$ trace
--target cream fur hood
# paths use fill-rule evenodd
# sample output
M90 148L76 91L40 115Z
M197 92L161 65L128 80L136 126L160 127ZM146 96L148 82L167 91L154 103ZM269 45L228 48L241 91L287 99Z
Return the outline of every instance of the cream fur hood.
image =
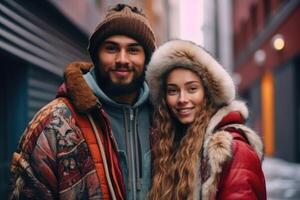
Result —
M179 40L172 40L167 42L158 48L154 53L147 68L146 75L146 79L149 85L150 89L150 97L153 104L155 105L155 103L162 94L162 80L165 74L177 67L182 67L193 70L200 76L203 81L205 86L210 94L217 105L228 105L235 97L235 86L233 81L228 72L203 48L189 41Z

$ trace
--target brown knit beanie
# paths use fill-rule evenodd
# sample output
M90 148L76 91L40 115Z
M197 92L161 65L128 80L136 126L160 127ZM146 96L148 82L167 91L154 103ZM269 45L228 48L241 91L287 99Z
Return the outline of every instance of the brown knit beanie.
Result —
M147 64L155 48L155 37L148 20L142 12L136 7L132 7L128 5L124 4L117 4L114 8L109 9L103 21L97 26L95 31L90 38L89 43L88 49L91 58L95 65L97 64L98 56L97 57L99 47L102 42L107 38L113 35L125 35L132 38L136 40L143 46L145 53L146 60L146 64Z

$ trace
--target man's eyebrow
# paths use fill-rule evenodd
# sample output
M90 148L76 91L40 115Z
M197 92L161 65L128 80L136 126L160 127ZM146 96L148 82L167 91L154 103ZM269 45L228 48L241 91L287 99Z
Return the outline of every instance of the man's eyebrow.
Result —
M133 47L138 46L136 47L141 47L143 46L139 43L131 43L127 46Z
M140 43L136 42L131 42L133 43L128 43L128 46L133 47L138 46L142 47L142 45ZM102 42L105 44L120 45L118 42L114 42L114 41L107 40L107 41Z
M111 41L107 40L109 41L104 41L103 44L110 44L117 45L119 44L113 41Z

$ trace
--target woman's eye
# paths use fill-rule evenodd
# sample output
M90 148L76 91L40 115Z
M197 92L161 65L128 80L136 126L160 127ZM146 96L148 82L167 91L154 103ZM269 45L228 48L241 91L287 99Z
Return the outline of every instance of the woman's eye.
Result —
M192 93L197 91L198 88L196 87L191 87L187 90Z
M167 94L169 95L173 95L177 94L177 90L175 89L167 89Z

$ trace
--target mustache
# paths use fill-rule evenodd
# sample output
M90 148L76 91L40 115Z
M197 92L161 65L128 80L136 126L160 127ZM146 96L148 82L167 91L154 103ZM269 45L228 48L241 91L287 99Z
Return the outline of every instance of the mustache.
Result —
M133 66L123 65L116 65L110 70L113 71L136 71L134 67Z

